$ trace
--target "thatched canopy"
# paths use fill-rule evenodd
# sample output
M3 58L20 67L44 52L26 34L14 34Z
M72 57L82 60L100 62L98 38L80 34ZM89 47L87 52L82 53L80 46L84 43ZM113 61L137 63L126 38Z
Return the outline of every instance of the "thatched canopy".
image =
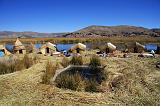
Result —
M110 43L107 43L106 47L105 50L106 48L106 53L110 53L116 50L117 47L113 44L109 42Z
M23 50L25 50L25 46L21 43L19 39L17 37L17 39L14 46L14 51Z
M145 49L145 46L137 42L136 41L136 46L141 48Z
M75 44L74 47L73 45L69 51L73 52L74 50L77 54L79 51L85 51L86 49L86 45L85 45L81 43L77 43L79 44Z
M57 50L56 45L49 42L41 46L40 50L42 54L51 53L58 51Z
M124 43L117 43L116 45L115 43L116 49L117 50L123 52L125 52L127 48L126 44Z
M143 53L141 52L145 51L145 46L137 42L133 42L125 44L127 45L128 52L137 53Z
M6 49L4 45L0 45L0 51L3 51L5 55L10 55L11 53Z
M4 46L2 45L0 45L0 50L3 50L4 48Z
M107 47L111 50L113 51L116 50L116 46L109 42L108 44L107 42Z
M49 49L56 50L56 45L49 42L47 43L43 45L42 45L41 49L48 47Z

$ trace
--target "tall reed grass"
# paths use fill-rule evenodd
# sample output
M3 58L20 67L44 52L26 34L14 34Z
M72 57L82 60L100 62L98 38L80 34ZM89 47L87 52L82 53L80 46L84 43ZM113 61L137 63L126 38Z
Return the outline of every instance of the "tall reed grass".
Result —
M50 84L51 83L51 79L54 75L57 69L57 65L54 65L52 62L48 61L46 65L45 73L44 74L42 78L42 83L45 84Z
M83 65L83 61L82 56L73 56L70 62L70 64L75 65Z
M17 71L19 71L23 69L27 69L31 67L33 64L37 63L37 59L39 58L34 58L30 57L27 55L26 55L22 58L24 59L17 59L19 58L15 59L11 58L9 60L5 60L2 62L1 60L0 65L0 74L4 74L11 73Z

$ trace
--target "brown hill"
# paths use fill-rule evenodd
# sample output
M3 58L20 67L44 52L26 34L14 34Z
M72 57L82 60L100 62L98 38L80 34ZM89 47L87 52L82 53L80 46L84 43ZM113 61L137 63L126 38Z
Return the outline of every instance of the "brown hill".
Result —
M45 33L33 32L29 31L21 32L5 31L1 31L0 34L0 38L14 38L18 37L25 38L40 37L54 37L66 34L67 33Z
M157 30L144 28L143 27L129 26L125 25L115 26L99 26L93 25L88 27L87 27L80 30L76 31L75 32L64 35L66 37L90 37L105 36L151 36L155 37L160 36L160 33L156 33L158 32L158 28Z

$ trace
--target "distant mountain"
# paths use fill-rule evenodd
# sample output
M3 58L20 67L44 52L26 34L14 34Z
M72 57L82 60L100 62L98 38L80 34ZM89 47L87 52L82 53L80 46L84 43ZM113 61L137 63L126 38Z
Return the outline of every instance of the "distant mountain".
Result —
M45 33L31 32L30 31L20 32L6 31L0 31L0 38L15 38L19 37L24 38L31 38L36 37L34 38L39 37L54 37L61 36L67 33Z
M63 35L65 37L92 37L107 36L145 36L160 37L160 29L149 29L141 27L131 26L124 25L116 26L99 26L94 25L87 27L80 30L76 31L75 32Z
M70 33L44 33L25 31L27 32L21 32L5 31L1 31L0 34L0 38L14 38L18 37L25 38L41 37L79 37L99 37L108 36L106 37L115 36L147 36L156 37L160 37L160 28L148 29L148 28L132 26L125 25L115 26L102 26L92 25L74 32Z

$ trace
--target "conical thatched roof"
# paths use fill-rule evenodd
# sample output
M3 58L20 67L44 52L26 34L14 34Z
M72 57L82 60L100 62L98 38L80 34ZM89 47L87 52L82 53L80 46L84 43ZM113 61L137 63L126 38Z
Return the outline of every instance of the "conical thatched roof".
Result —
M17 39L14 46L14 50L18 50L22 49L23 51L25 48L25 46L21 43L19 39L17 37Z
M19 46L23 45L17 37L16 43L15 41L15 46Z

